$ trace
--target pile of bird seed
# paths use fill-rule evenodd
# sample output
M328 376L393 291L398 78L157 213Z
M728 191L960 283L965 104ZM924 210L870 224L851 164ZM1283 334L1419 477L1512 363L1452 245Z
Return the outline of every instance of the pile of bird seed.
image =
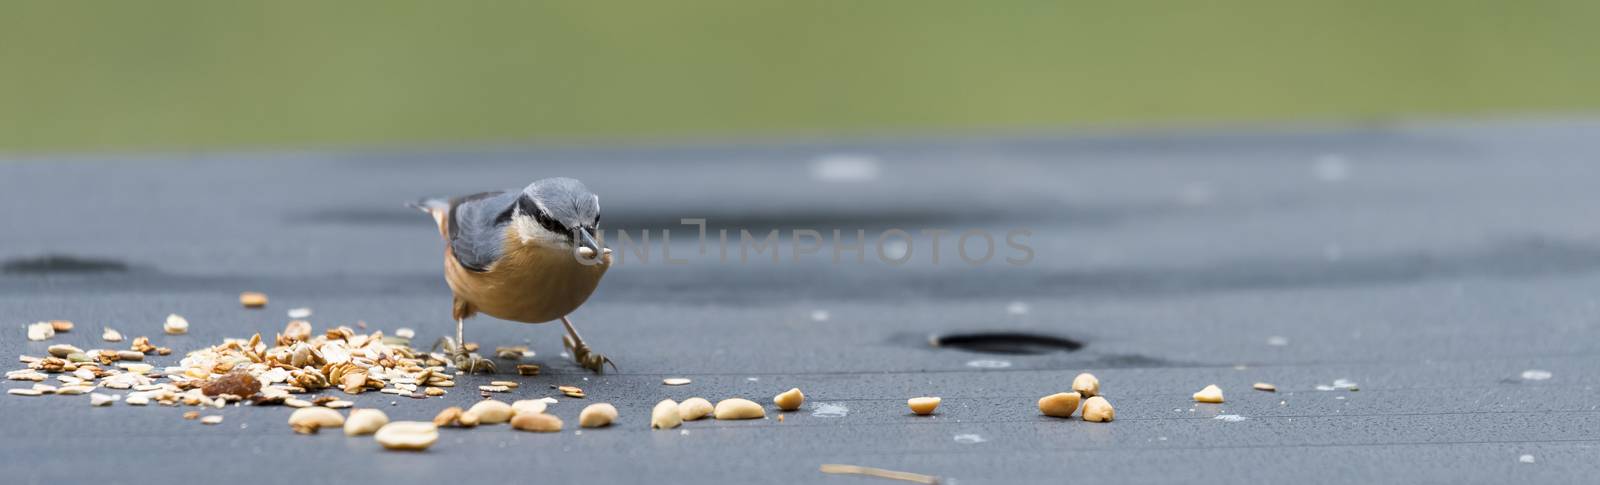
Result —
M107 328L101 336L109 348L82 349L66 343L48 346L48 356L19 356L26 368L7 372L6 379L36 383L30 388L9 388L8 395L25 396L98 394L97 389L128 391L124 396L107 395L91 396L91 405L108 405L119 399L131 405L204 406L222 407L228 403L247 400L258 405L287 405L301 408L315 404L349 405L328 396L313 402L295 396L335 388L349 394L376 391L403 397L421 398L444 395L456 383L443 355L420 352L410 346L411 331L401 328L394 337L379 331L363 334L347 326L338 326L317 334L307 320L292 320L269 341L257 334L248 339L225 339L219 344L186 353L177 366L159 368L145 361L148 355L170 355L171 349L155 346L147 336L134 337L126 350L112 347L123 339L120 332ZM29 340L46 341L75 327L71 322L57 320L29 325ZM169 334L187 333L188 321L179 315L171 315L163 328Z

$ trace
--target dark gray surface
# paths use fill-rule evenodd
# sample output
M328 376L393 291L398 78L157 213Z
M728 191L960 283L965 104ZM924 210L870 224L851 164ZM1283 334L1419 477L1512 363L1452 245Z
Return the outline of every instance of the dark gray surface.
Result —
M412 152L306 153L35 159L0 162L0 260L59 254L115 260L130 267L120 274L0 274L0 356L43 355L46 344L23 339L26 322L72 319L80 328L51 342L95 346L104 325L178 349L281 329L287 307L312 306L318 327L364 320L376 328L415 327L421 342L453 331L438 261L442 246L429 220L400 204L414 198L517 186L544 176L577 176L602 197L607 227L672 227L675 256L692 257L689 265L623 264L574 317L596 348L618 360L623 372L593 377L560 358L559 326L519 326L482 318L469 323L468 338L488 346L529 342L547 370L504 399L551 396L550 384L580 384L591 396L551 407L572 426L583 403L611 401L623 416L613 429L533 436L499 427L443 431L441 442L425 454L381 452L372 439L293 435L285 424L288 408L228 407L220 427L182 421L176 408L90 407L86 397L1 397L0 458L9 483L153 483L176 479L228 483L613 483L867 483L816 472L821 463L850 463L941 475L956 483L1351 482L1588 482L1600 469L1600 337L1599 123L1588 119L1051 137L886 140L881 142ZM826 264L826 255L802 262L726 264L699 257L679 217L707 217L714 227L852 229L1030 229L1037 258L1025 267L961 265L947 244L939 266L929 264L920 239L909 266ZM648 431L648 408L660 398L744 396L761 402L796 385L810 397L806 408L779 422L694 422L677 431ZM926 335L962 329L1051 332L1088 343L1077 353L1001 357L928 348ZM1065 389L1079 370L1097 373L1120 418L1109 425L1042 418L1033 407L1037 397ZM812 160L841 152L877 157L882 172L870 183L832 183L811 177ZM426 419L443 407L477 399L459 390L444 399L416 401L369 393L355 398L359 406L381 406L393 419ZM937 418L908 417L903 400L922 394L945 398ZM1188 395L1211 382L1227 390L1226 405L1193 405ZM189 336L159 336L161 318L175 311L194 324ZM269 310L241 310L236 295L246 289L270 293ZM1360 383L1360 392L1314 390L1341 377ZM966 365L974 359L1006 359L1009 369L981 370ZM823 402L847 406L844 418L811 414ZM689 387L663 387L666 375L695 378ZM1248 390L1256 380L1277 383L1276 395ZM1549 370L1552 380L1523 381L1527 369ZM1220 413L1246 416L1240 423L1211 419ZM1007 312L1013 301L1028 305L1026 315Z

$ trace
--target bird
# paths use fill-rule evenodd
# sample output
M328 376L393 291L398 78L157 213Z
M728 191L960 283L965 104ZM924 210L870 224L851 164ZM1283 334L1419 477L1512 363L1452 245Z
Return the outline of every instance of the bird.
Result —
M563 342L573 359L582 367L600 374L606 365L617 368L609 358L592 350L580 335L568 316L589 298L612 263L611 251L596 240L600 221L599 197L574 178L557 177L538 180L519 190L492 191L451 198L425 198L408 205L432 216L444 241L444 276L453 294L452 315L458 325L455 339L443 336L434 348L444 348L457 368L471 373L495 371L493 363L465 349L464 321L480 312L504 320L534 324L560 320L566 329Z

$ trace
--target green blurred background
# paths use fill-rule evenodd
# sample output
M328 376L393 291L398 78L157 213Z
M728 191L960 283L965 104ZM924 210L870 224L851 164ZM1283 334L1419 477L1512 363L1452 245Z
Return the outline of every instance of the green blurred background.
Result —
M577 142L1005 131L1302 120L1572 114L1600 108L1600 1L1214 1L1210 2L994 1L776 1L740 0L678 2L208 1L4 1L0 22L0 153L441 145L492 142Z

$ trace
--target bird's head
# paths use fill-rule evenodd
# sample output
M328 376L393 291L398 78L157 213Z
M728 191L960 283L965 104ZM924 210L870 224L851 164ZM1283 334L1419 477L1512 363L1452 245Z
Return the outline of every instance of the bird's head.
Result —
M512 218L519 237L525 242L557 246L561 249L574 252L582 258L589 259L609 250L602 247L596 238L600 216L599 198L574 178L549 178L537 181L524 188L518 200Z

